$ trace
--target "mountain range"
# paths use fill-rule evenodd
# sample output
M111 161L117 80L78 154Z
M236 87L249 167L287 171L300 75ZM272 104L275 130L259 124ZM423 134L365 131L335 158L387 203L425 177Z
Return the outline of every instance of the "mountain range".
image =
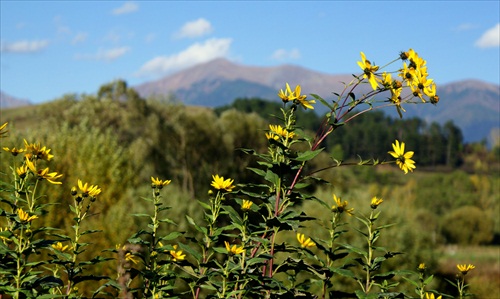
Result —
M349 83L353 78L351 74L342 74L336 75L323 73L293 65L286 65L271 67L248 66L235 63L225 59L219 58L206 63L196 65L192 67L164 77L158 80L147 82L133 87L143 97L165 97L172 96L180 102L189 105L216 107L230 104L237 98L249 98L256 97L276 101L281 101L277 96L277 92L285 87L285 83L289 83L292 88L297 84L301 85L303 94L316 93L328 101L335 98L332 92L342 92L345 83ZM438 93L440 100L437 105L406 105L404 117L419 117L428 122L437 122L441 124L451 119L462 130L465 142L475 142L487 139L490 145L500 139L500 86L477 80L471 79L440 85L438 81ZM5 108L30 104L25 100L17 100L13 97L2 93L0 107ZM368 83L358 89L358 93L367 92L370 87ZM389 109L388 114L397 118L396 109ZM317 105L319 114L325 112Z

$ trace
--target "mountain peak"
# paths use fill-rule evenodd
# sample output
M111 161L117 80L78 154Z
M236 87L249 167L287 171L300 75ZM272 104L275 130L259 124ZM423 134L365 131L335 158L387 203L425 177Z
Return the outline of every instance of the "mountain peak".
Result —
M196 65L176 73L151 82L145 83L135 87L140 94L145 97L156 94L157 95L173 93L182 89L188 89L201 82L226 81L234 81L241 80L255 84L266 86L277 91L284 88L286 82L292 86L300 84L304 94L311 93L315 93L321 96L327 96L343 87L342 82L348 82L352 79L352 75L331 75L318 72L294 65L284 65L268 67L248 66L235 63L224 58L218 58L208 62Z

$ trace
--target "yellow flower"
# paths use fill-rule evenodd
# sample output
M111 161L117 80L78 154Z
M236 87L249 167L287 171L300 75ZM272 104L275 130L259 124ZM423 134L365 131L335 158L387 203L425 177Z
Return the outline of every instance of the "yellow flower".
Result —
M95 197L100 194L102 190L97 186L99 185L90 185L87 183L83 184L81 180L79 178L78 181L78 187L81 191L82 193L82 197L89 197L87 196Z
M405 63L403 63L403 69L401 69L398 75L404 80L402 81L406 81L408 86L414 85L418 84L416 80L417 80L417 75L414 68L410 67Z
M129 261L135 264L139 263L138 262L137 258L131 253L129 251L127 254L126 252L125 259L127 261Z
M301 95L301 86L299 85L297 85L293 94L294 96L294 101L302 106L306 109L310 109L312 110L315 108L311 105L316 103L315 100L306 100L307 95Z
M441 296L439 296L436 298L434 294L432 293L427 292L425 293L426 295L426 299L440 299L443 297Z
M376 197L373 197L371 200L371 205L370 205L372 209L376 209L383 201L384 200Z
M418 270L423 272L426 268L426 267L425 263L420 263L418 267Z
M379 68L378 66L372 66L370 61L366 59L365 53L361 52L360 51L361 57L361 61L358 61L357 63L363 71L364 72L363 77L363 78L368 79L370 83L373 90L376 90L378 85L375 73Z
M49 182L53 184L62 184L62 182L55 181L58 179L62 177L63 175L56 172L53 172L49 173L49 168L44 168L46 169L40 170L38 172L38 176L43 179L45 179Z
M13 156L17 156L20 153L22 153L26 150L22 149L16 149L15 147L11 149L7 147L3 147L3 151L4 150L11 153Z
M62 246L64 245L60 242L58 242L56 243L51 245L52 248L58 251L64 252L65 251L71 249L68 245Z
M436 85L435 83L431 83L424 91L424 93L428 96L431 103L433 104L437 104L439 101L439 97L436 93Z
M243 246L237 247L239 246L233 245L231 248L231 245L226 241L224 241L226 249L230 255L231 254L237 255L242 253L246 250L243 249Z
M25 177L28 170L28 166L25 164L21 165L20 167L16 168L16 172L21 179L25 179L23 178Z
M40 143L37 144L33 143L28 143L24 138L25 148L27 153L24 155L29 159L40 159L44 160L49 161L55 156L51 154L50 153L51 149L47 149L44 145L44 147L41 147Z
M284 91L282 88L278 94L278 95L282 100L285 103L291 101L292 101L295 99L294 94L291 90L291 89L288 83L286 83L286 88Z
M174 250L171 250L169 251L173 261L179 261L184 260L186 256L183 252L182 250L176 251L178 247L178 245L173 245ZM161 246L161 243L160 244Z
M249 210L253 204L253 202L248 200L243 200L241 205L241 209L245 211Z
M395 140L395 143L392 144L393 148L394 151L389 151L388 153L393 156L396 160L397 165L407 174L409 170L411 172L416 168L415 163L416 162L411 159L413 157L414 153L413 151L404 152L405 148L405 143L403 142L400 144L398 140Z
M317 245L309 238L305 239L305 235L303 234L297 233L296 237L302 248L311 247L313 247Z
M463 265L457 264L457 267L460 272L464 275L465 275L471 270L475 269L475 266L471 264L468 265L464 264Z
M55 181L58 179L62 177L63 175L56 172L49 172L49 168L48 167L42 170L42 169L37 170L34 164L30 159L26 158L25 161L26 164L31 171L39 177L39 179L45 179L49 182L53 184L62 184L62 182Z
M6 122L0 126L0 138L6 137L8 137L3 135L6 135L8 132L8 130L3 131L7 126L8 122Z
M165 186L171 183L171 180L161 180L158 178L151 177L152 185L153 188L155 188L161 189Z
M266 138L269 139L279 140L280 136L286 139L292 139L296 136L294 132L290 132L284 128L279 125L269 125L269 129L270 129L269 133L266 133Z
M336 202L336 206L332 206L332 210L340 214L344 212L352 216L353 214L354 208L346 209L348 203L349 202L345 201L342 202L340 197L338 197L334 194L333 193L333 197L335 204Z
M219 177L219 175L213 175L213 180L211 184L215 189L220 190L225 190L229 192L233 191L231 190L236 186L232 185L234 181L235 180L229 178L225 180L224 177Z
M20 207L17 211L18 216L21 222L31 222L33 220L38 218L39 217L35 215L29 216L29 214L21 209Z

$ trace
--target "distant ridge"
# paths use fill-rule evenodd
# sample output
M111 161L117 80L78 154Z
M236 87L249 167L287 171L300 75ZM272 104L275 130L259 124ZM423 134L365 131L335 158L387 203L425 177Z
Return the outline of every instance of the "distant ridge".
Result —
M134 87L142 96L147 97L153 95L177 94L177 91L191 89L195 84L199 89L203 82L209 85L219 81L219 86L223 81L228 88L231 83L236 83L240 86L242 82L247 82L263 88L261 89L273 90L274 97L277 94L278 90L284 88L285 81L294 86L298 84L302 86L303 93L314 93L324 96L328 96L333 91L343 87L342 82L348 82L353 79L351 75L332 75L313 71L302 67L291 65L285 65L273 67L265 67L245 66L231 62L223 58L219 58L203 64L199 64L187 69L152 82L148 82ZM200 98L194 98L190 99L180 98L181 102L207 106L217 106L208 101L201 91ZM231 102L236 97L242 97L246 95L228 95L231 99L224 99L219 102ZM247 95L258 97L263 95L258 93ZM213 91L212 88L207 87L206 91Z
M23 106L31 105L30 101L26 99L21 99L7 94L2 91L0 91L0 107L1 109L10 108L22 107Z

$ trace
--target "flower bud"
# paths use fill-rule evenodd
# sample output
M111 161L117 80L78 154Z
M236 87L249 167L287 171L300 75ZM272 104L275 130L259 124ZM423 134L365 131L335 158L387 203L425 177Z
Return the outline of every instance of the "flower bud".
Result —
M437 104L439 101L439 96L435 95L435 96L430 97L430 102L433 104Z

